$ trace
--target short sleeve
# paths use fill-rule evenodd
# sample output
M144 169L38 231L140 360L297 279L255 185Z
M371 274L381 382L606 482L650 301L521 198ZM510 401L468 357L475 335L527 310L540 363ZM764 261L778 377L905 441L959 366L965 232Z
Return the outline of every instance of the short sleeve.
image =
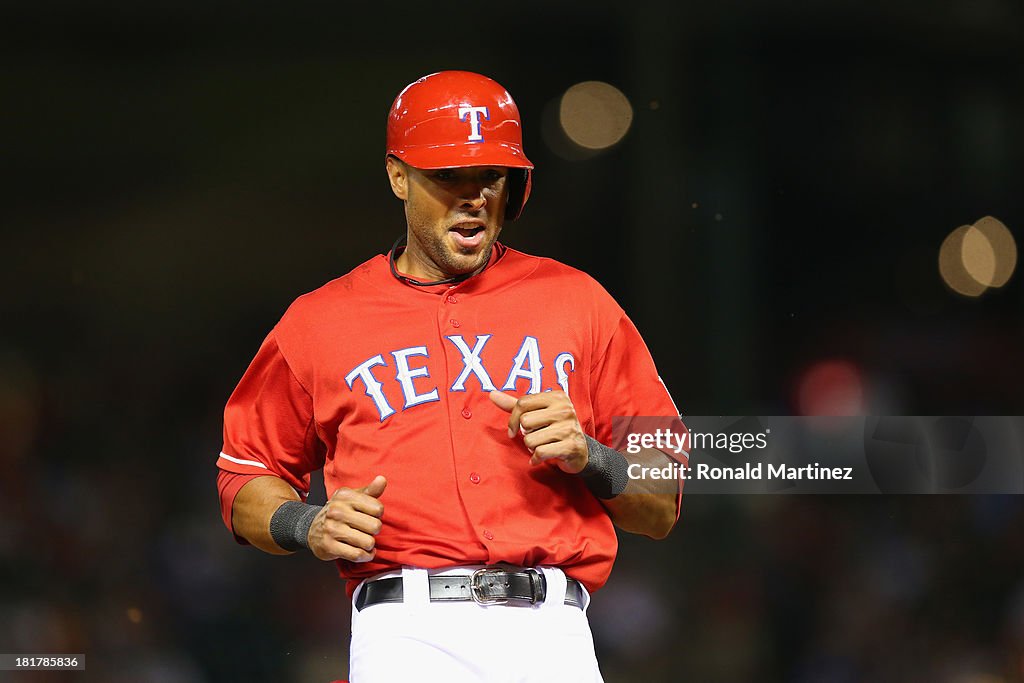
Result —
M686 431L677 408L666 386L659 376L649 351L640 334L626 314L623 312L604 352L599 359L594 369L592 402L594 407L596 438L602 443L621 449L621 441L627 432L653 432L657 429L667 429L680 434ZM679 479L676 494L676 519L681 509L683 481ZM685 464L688 458L687 454L665 453L667 457Z
M670 417L678 418L679 412L665 385L659 376L653 360L642 337L627 315L622 313L606 347L597 360L593 373L593 402L597 432L596 438L604 443L611 443L613 419L621 417L644 416Z
M233 524L233 505L235 498L241 489L250 481L261 475L241 475L221 469L218 471L217 486L221 509L222 519L227 529L233 533L236 540L239 544L248 545L248 541L234 533Z
M243 475L274 475L284 480L304 498L308 492L311 472L324 466L325 448L317 436L311 396L295 377L272 332L266 339L229 399L224 412L224 442L217 464L221 470Z

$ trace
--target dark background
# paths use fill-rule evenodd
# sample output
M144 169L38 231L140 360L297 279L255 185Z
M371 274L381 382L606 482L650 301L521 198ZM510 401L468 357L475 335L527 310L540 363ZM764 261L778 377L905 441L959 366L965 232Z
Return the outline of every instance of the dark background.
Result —
M635 320L684 415L797 414L800 379L818 362L845 362L857 372L867 414L1022 414L1021 277L974 300L954 294L938 278L937 249L950 230L992 214L1019 238L1024 227L1024 6L1016 0L763 1L746 3L428 3L359 8L327 2L253 7L246 3L44 3L0 8L0 216L3 268L0 277L0 652L86 652L88 672L65 676L0 673L2 680L186 681L326 681L346 675L348 605L332 567L305 557L277 558L235 545L221 524L214 485L222 406L262 339L292 300L382 251L405 229L401 207L388 190L383 168L384 118L397 91L425 73L453 68L485 72L511 91L523 114L526 152L537 165L533 194L522 220L506 226L505 243L583 268L604 284ZM778 496L687 497L680 526L663 543L625 537L613 578L592 604L592 623L605 677L614 681L1024 681L1024 506L1019 496ZM636 113L622 143L589 159L562 159L552 113L563 90L582 80L605 80L626 93Z

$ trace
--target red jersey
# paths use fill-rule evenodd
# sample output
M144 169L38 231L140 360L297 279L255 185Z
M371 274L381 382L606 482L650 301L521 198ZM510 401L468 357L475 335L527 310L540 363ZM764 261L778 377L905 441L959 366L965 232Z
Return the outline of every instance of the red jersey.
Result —
M616 554L617 540L609 515L580 479L547 464L533 467L522 439L507 438L508 414L492 403L487 392L496 389L519 395L561 388L568 393L584 431L603 443L611 443L613 416L679 416L638 331L608 293L588 275L561 263L497 245L486 270L456 285L412 286L393 277L387 256L379 255L293 303L265 341L226 405L223 450L219 459L222 512L230 529L233 495L253 476L272 474L281 477L305 498L312 472L322 467L328 496L339 487L362 488L378 474L387 477L382 530L376 538L376 557L367 563L337 562L352 591L357 580L406 565L426 568L504 562L522 566L555 565L594 591L606 582Z

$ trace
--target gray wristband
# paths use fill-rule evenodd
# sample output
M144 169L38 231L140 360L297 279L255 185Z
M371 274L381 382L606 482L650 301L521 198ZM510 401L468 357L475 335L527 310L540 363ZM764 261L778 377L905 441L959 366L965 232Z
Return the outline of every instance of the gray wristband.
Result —
M589 436L585 435L588 447L588 464L579 474L583 479L586 486L597 497L605 500L614 498L622 493L628 483L628 461L621 453L601 443Z
M308 532L317 513L321 510L322 506L311 505L297 501L287 501L276 510L270 521L270 533L275 543L283 549L293 551L308 547Z

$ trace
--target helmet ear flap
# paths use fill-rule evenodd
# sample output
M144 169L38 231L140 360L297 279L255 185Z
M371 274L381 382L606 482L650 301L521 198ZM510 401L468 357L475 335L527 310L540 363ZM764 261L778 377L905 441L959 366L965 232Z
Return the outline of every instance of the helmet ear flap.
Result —
M532 174L529 169L521 168L508 168L507 185L509 186L505 218L511 221L518 219L522 212L526 202L528 200L532 184Z

